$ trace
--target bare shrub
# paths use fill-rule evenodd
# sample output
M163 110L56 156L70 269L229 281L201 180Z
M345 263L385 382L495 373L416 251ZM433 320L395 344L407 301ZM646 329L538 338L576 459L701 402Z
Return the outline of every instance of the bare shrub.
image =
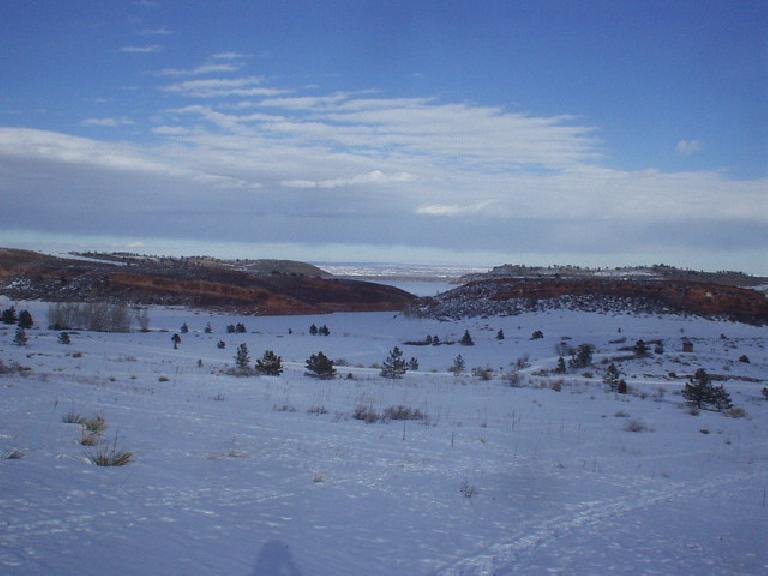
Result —
M134 309L134 317L139 327L140 331L145 332L149 332L149 320L148 309L145 307L138 307Z
M313 415L324 415L328 413L328 411L325 407L324 405L312 405L307 411L308 414Z
M48 321L50 329L59 330L72 330L83 329L92 331L111 332L127 332L130 328L130 317L127 303L94 302L84 303L72 303L58 302L50 305L48 311Z
M635 433L646 432L650 431L650 428L640 419L633 419L626 422L624 429L626 431Z
M289 404L286 403L278 405L279 404L273 404L272 410L274 411L281 412L295 412L296 408Z
M624 418L625 417L629 417L629 414L626 412L622 410L619 410L614 413L614 417Z
M102 446L97 449L96 453L89 456L90 461L97 466L122 466L131 462L134 456L132 452L126 451L118 451L113 447L106 447Z
M383 419L388 421L391 420L424 420L428 417L421 410L408 407L401 405L391 406L385 409L383 413Z
M371 404L366 405L364 404L359 404L355 409L353 413L353 417L357 420L363 421L367 423L373 423L378 421L382 418L381 415L374 410Z
M517 371L513 371L503 375L502 380L508 383L512 387L521 387L525 381L525 377Z
M93 418L84 419L81 423L84 429L88 432L94 434L100 434L106 430L106 420L102 415L98 415Z
M745 409L740 407L734 407L724 411L724 415L730 417L734 418L738 418L745 417L747 414Z
M82 416L73 410L72 410L65 414L62 418L62 422L66 423L79 424L83 424L86 419Z
M459 489L459 491L465 498L470 499L477 493L477 488L465 480Z
M479 377L482 381L490 381L493 377L493 369L487 367L485 368L480 367L476 367L471 370L473 376Z
M81 437L79 443L84 446L96 446L98 443L100 438L98 434L89 434L84 427L81 432Z

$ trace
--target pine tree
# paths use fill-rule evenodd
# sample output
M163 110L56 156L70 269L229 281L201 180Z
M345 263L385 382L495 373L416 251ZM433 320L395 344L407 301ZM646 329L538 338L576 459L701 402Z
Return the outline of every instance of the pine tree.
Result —
M58 337L57 340L59 344L70 344L71 342L69 334L66 332L61 332Z
M263 357L256 362L256 369L260 374L269 375L280 375L283 371L280 356L276 356L272 350L265 350Z
M700 367L686 384L682 393L683 397L687 399L689 403L697 408L702 408L702 405L711 405L717 410L729 409L732 408L732 402L728 393L722 385L716 387L712 385L711 377Z
M26 310L24 310L19 313L18 320L19 326L25 329L30 329L33 325L33 321L31 313Z
M635 355L639 357L643 357L648 355L648 348L646 344L643 339L638 339L634 346Z
M317 335L318 331L317 325L313 324L309 327L309 334L313 336Z
M403 354L396 345L390 352L388 356L383 362L380 374L383 377L391 379L398 379L403 377L406 371L406 366L405 362L402 358Z
M312 355L308 358L306 366L313 376L325 379L334 377L336 370L331 360L321 352L316 355Z
M239 322L238 322L235 327L235 332L240 333L244 333L247 331L245 325Z
M0 320L5 324L10 325L15 324L17 320L16 312L14 307L9 307L3 311L1 317L0 315Z
M613 391L617 390L620 378L620 373L618 369L612 362L608 367L603 377L603 383L608 386L609 390Z
M20 346L26 345L28 340L24 328L20 327L16 328L15 336L13 342L13 344Z
M461 339L460 339L459 343L463 345L468 346L474 345L474 343L468 330L465 330L465 332Z
M244 370L248 368L250 360L248 351L246 343L241 343L237 350L235 357L236 363L239 369Z
M558 361L557 367L555 371L558 373L563 374L566 372L566 365L563 356L559 356Z
M226 344L223 340L219 340L217 344L217 348L220 349L224 349L226 348Z
M212 327L210 322L207 322L205 328L204 327L204 332L209 334L212 333Z
M411 357L408 363L408 369L414 371L418 370L419 366L418 361L415 357Z
M570 364L572 368L583 368L591 365L592 361L593 346L590 344L580 344L575 354L571 357Z
M181 333L185 333L185 334L189 332L189 328L186 322L184 322L181 327L180 329Z
M501 340L505 339L505 335L502 329L499 329L496 336L496 339Z
M228 326L227 324L226 331L228 333L234 333L235 331L235 326L231 324L229 324Z
M462 355L457 355L454 359L452 367L448 370L456 374L463 372L465 368L465 363L464 359Z
M440 338L436 335L432 338L432 345L433 345L437 346L441 344Z

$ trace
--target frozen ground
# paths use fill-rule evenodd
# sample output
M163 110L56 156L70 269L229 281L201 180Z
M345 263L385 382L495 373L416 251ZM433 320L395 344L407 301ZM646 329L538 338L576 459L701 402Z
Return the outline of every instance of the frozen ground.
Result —
M768 403L760 397L764 384L738 378L768 379L767 329L693 318L609 316L565 311L455 322L408 319L390 314L342 314L312 317L239 317L153 308L150 333L75 333L69 346L56 343L57 332L33 328L26 348L11 345L13 330L0 332L0 360L31 368L20 374L0 374L0 454L22 451L23 459L0 459L0 574L95 574L280 575L681 574L764 574L768 572ZM731 378L724 383L747 417L733 418L707 410L693 417L681 405L682 379L669 380L667 373L688 374L700 366ZM618 337L665 340L665 356L621 363L633 392L625 397L603 390L601 359L616 352ZM96 467L87 458L95 449L81 446L79 425L61 422L69 411L107 419L106 439L135 454L135 461L123 467ZM560 393L550 388L555 377L534 374L555 364L554 346L563 336L597 345L596 367L565 375ZM232 366L235 347L245 341L253 358L272 348L288 363L282 377L234 377L219 371ZM381 361L395 343L420 360L420 370L398 381L382 380L370 365ZM429 420L367 424L351 417L358 404L379 410L400 404L425 412ZM336 381L317 381L304 375L304 359L319 350L350 364ZM457 340L469 328L476 346L401 346L430 334ZM493 380L446 373L455 355L463 354L467 367L494 367ZM501 377L523 355L531 356L521 387L512 387ZM170 337L185 320L191 328L175 351ZM312 323L329 325L331 337L309 336L306 328ZM240 320L248 327L248 334L224 334L226 325ZM46 305L30 303L33 318L44 326ZM625 432L627 421L637 419L648 428L642 433ZM679 353L681 335L694 341L694 354ZM225 351L215 348L220 337L228 343ZM215 333L202 333L210 319ZM528 339L537 328L545 338ZM322 406L327 414L307 413ZM507 339L495 340L499 327ZM737 362L746 353L751 363Z

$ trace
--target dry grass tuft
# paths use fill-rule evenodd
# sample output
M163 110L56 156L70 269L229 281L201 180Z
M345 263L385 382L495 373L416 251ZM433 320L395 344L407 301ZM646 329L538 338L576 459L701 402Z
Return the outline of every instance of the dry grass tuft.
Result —
M87 419L83 419L81 423L85 431L89 433L97 435L103 433L106 429L106 422L105 418L101 415L97 415L96 417Z
M62 417L62 422L66 423L83 424L86 419L72 410L70 411Z

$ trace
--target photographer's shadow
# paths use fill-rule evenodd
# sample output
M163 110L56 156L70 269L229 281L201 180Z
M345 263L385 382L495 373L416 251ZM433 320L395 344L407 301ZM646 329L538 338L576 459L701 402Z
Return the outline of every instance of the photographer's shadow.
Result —
M292 557L288 545L280 541L267 541L262 547L259 553L254 570L250 576L302 576L301 572Z

